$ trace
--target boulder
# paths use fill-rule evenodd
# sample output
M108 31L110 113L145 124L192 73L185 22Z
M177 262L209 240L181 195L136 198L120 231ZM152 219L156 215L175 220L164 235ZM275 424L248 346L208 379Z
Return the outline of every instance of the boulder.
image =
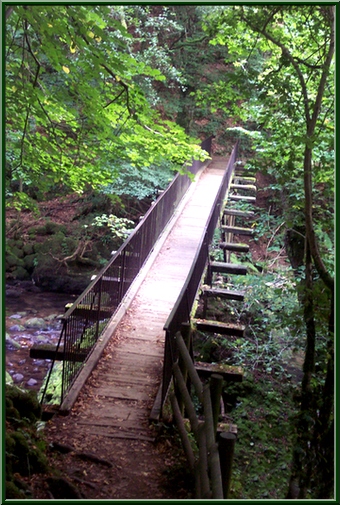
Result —
M48 325L46 321L42 318L36 317L32 317L34 318L27 319L25 324L26 328L30 328L47 329L48 327Z

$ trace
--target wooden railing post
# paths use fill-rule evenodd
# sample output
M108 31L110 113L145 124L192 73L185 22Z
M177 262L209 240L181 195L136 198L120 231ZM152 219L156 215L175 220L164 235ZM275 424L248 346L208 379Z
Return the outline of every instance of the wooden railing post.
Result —
M221 399L223 382L223 376L218 374L212 374L210 378L210 384L211 398L212 408L213 420L215 439L216 437L217 427L220 410Z
M210 391L210 387L207 383L203 389L203 403L205 420L208 460L209 465L213 499L223 499L223 492L221 471L218 448L215 438L211 400Z
M236 438L235 434L228 432L220 433L218 442L220 461L222 480L224 500L229 497L231 478L233 457Z
M203 399L202 390L203 392L203 386L201 381L195 368L188 350L186 346L182 336L180 332L177 332L175 336L177 345L181 356L184 362L188 372L190 378L194 387L198 398L201 403Z
M170 399L173 413L178 429L184 450L191 470L193 471L195 467L195 458L186 429L184 423L178 404L176 397L174 393L170 393Z
M189 353L190 353L191 334L192 334L190 324L182 324L181 330L181 334L183 338L183 340L187 348ZM187 383L188 373L188 371L184 361L180 353L179 357L178 362L181 373L185 384ZM184 414L184 405L183 400L181 396L176 395L178 399L178 402L181 413Z

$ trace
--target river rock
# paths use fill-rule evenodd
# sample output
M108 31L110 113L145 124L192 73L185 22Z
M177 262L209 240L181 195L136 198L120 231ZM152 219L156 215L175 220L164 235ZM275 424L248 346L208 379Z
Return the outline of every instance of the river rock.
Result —
M36 337L36 342L44 343L48 343L49 341L49 340L46 335L44 335L38 334Z
M21 345L10 337L8 333L6 331L6 345L7 343L10 347L11 346L16 349L20 349L21 347Z
M47 328L47 325L44 319L42 318L37 317L33 317L33 318L28 319L25 324L26 328L38 328L42 329Z
M9 328L9 331L13 332L24 331L25 329L26 328L22 325L16 324L18 325L14 325Z
M9 319L21 319L22 317L22 315L18 314L14 314L10 316L9 315Z
M51 321L55 320L58 316L58 314L50 314L50 315L45 317L44 319L47 321Z
M27 383L27 386L35 386L37 384L37 380L33 378L31 378L27 381L26 385Z
M17 373L13 375L12 378L14 382L21 382L24 378L24 376L22 374L18 373Z

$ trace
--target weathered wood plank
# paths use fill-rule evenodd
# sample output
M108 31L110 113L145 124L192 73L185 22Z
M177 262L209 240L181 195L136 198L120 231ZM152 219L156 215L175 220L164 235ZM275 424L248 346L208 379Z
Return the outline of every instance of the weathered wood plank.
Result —
M146 389L146 387L143 383L143 387L139 388L120 388L116 386L114 387L109 387L109 385L105 387L98 388L96 392L99 396L110 398L124 399L129 400L147 400L153 397Z
M33 344L29 352L29 356L34 359L49 359L59 361L64 361L65 359L63 346L59 347L57 352L57 346L52 344ZM86 358L88 354L80 351L75 354L72 353L72 361L83 362Z
M253 211L243 211L235 209L231 209L225 208L224 211L224 215L234 216L239 217L243 217L250 218L255 216L255 212Z
M232 183L230 186L231 189L238 189L251 190L256 192L257 189L255 185L247 184L242 184Z
M255 183L256 181L256 177L250 177L252 176L247 177L247 176L234 175L233 181L235 181L235 183L238 183L238 181L243 181L247 183Z
M232 336L244 337L245 330L245 326L243 325L227 323L224 323L216 321L193 319L193 323L197 330Z
M253 228L248 228L238 227L234 226L222 225L221 228L223 232L227 233L231 233L241 235L245 235L249 236L254 234L254 232L255 232Z
M236 435L237 435L237 425L235 424L228 423L224 422L220 422L217 426L217 432L220 433L224 433L228 432L233 433Z
M246 275L248 270L247 267L241 264L228 263L220 262L211 262L209 265L211 272L226 273L238 275Z
M224 242L220 242L219 245L220 248L225 250L237 252L248 252L249 250L249 246L248 244L238 243Z
M249 202L253 203L256 202L256 197L251 196L235 195L230 194L228 197L229 200L236 201L240 201Z
M199 362L195 362L194 365L199 375L204 376L202 377L209 376L216 373L223 376L224 380L229 381L238 382L242 382L244 373L243 367L236 366L232 366L221 363L213 363Z
M154 442L155 438L147 435L147 428L142 432L138 430L138 426L127 428L129 429L124 429L124 423L122 423L122 429L118 429L114 431L107 430L112 426L110 425L102 425L94 424L93 426L89 425L85 427L84 423L83 426L88 434L93 435L98 435L103 436L109 438L118 438L132 440L142 440L145 442ZM112 428L116 428L113 425Z
M202 291L203 295L209 297L219 297L221 298L242 301L244 300L245 292L243 291L236 291L224 289L220 288L221 289L213 288L203 288Z

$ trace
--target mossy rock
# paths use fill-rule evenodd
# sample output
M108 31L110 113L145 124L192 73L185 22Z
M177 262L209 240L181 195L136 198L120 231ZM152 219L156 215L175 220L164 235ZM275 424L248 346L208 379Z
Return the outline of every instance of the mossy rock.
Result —
M13 270L12 273L13 278L19 280L26 280L30 279L30 275L28 271L24 268L21 266L19 266Z
M35 227L33 227L28 230L28 234L30 238L31 239L35 238L37 234L37 228Z
M82 272L78 270L78 271L71 274L64 268L56 269L55 263L50 265L42 265L39 262L38 265L34 270L32 274L32 278L34 281L35 285L44 290L52 292L58 292L74 294L80 294L89 284L93 271L93 266L90 271L84 268Z
M30 254L26 256L25 256L23 261L24 261L25 268L29 271L31 271L31 273L36 265L36 263L37 259L36 254ZM33 248L32 249L33 251Z
M60 255L61 258L66 255L65 252L65 245L64 247L65 240L69 240L66 242L67 246L71 245L71 240L73 248L71 252L73 252L77 246L78 242L73 239L67 239L63 233L59 231L59 232L53 235L42 242L35 244L34 248L34 252L40 254L45 255L45 262L52 260L50 253L51 253L57 256ZM38 258L40 263L44 263L44 258Z
M15 246L17 248L20 250L23 250L24 244L23 240L21 239L17 240L19 239L16 239Z
M11 250L12 254L18 258L22 258L24 257L24 253L22 248L19 248L16 244Z
M29 243L28 243L23 246L23 251L26 256L29 256L33 254L34 252L33 244Z
M14 247L15 247L16 243L17 242L13 239L9 239L7 240L6 241L6 248L8 249Z
M19 487L17 487L13 481L9 480L10 481L6 481L5 488L5 498L6 500L13 499L23 499L27 498L27 496L24 491L23 489L19 489Z
M6 397L6 419L10 419L10 418L18 420L20 420L21 417L19 412L13 405L13 403L11 399Z
M13 254L12 250L8 251L7 250L6 259L6 269L9 268L14 268L19 266L23 267L24 265L24 261Z
M24 477L33 473L45 473L48 469L48 460L42 449L39 449L37 445L36 440L32 440L27 432L17 431L10 434L15 443L14 451L12 454L12 467L13 473L18 473Z
M17 475L10 478L6 479L6 499L21 497L26 498L32 498L32 491L30 487L26 482L21 479Z
M41 418L41 406L38 401L37 395L35 391L27 391L20 388L14 385L6 384L6 400L10 400L13 406L19 413L21 418L25 417L29 419L34 422Z
M47 221L45 225L35 228L35 232L40 235L53 235L58 233L62 233L65 234L66 232L66 227L57 223L51 221Z

